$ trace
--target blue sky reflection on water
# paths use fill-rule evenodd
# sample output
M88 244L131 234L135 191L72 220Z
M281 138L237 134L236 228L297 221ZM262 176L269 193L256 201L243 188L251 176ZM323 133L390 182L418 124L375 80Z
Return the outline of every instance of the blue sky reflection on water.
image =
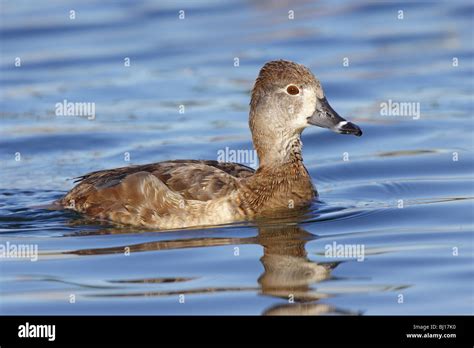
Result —
M2 260L0 264L0 314L313 314L364 315L379 314L473 314L473 204L473 120L473 5L467 1L440 2L305 1L264 3L255 1L214 2L93 1L1 2L0 47L1 118L0 139L0 242L37 244L40 260ZM287 219L180 231L141 231L92 222L70 212L48 211L37 206L49 203L73 187L71 178L94 170L180 158L215 159L220 149L252 149L247 123L249 92L263 62L276 59L289 59L309 66L321 81L333 109L363 127L364 135L360 138L341 136L322 129L307 129L303 135L305 162L322 200L297 221ZM55 116L55 104L65 101L96 103L96 118ZM334 243L364 245L364 261L324 257L325 247ZM420 103L420 118L380 115L380 104L390 101ZM71 293L77 296L74 306L67 301ZM69 19L70 9L76 10L76 20ZM184 305L177 300L181 293L187 297ZM404 20L397 19L399 9L404 11ZM295 20L288 20L289 11L294 10ZM185 105L185 113L180 114L178 105ZM124 153L130 153L130 162L124 161ZM296 303L288 303L289 294L293 295ZM18 56L22 67L13 66ZM184 8L185 20L177 18ZM128 56L131 66L123 66Z

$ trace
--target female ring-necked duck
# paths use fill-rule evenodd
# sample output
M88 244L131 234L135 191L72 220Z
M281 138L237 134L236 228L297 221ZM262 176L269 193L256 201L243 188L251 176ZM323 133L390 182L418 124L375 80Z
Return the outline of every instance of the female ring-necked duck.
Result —
M58 202L62 207L72 209L94 218L109 220L117 223L154 228L168 229L207 225L214 225L252 219L275 214L281 211L308 206L317 194L312 183L311 178L303 164L300 135L309 124L327 128L339 133L359 136L363 133L358 126L345 120L334 111L326 100L320 83L308 68L293 62L281 60L266 63L261 70L252 91L249 122L254 146L260 159L257 171L241 164L204 160L177 160L98 171L81 176L77 185Z

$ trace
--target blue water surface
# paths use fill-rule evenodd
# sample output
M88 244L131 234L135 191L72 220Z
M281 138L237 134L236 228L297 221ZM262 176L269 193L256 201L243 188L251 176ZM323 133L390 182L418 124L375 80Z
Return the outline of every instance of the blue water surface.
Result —
M474 6L471 1L291 1L111 1L51 1L0 0L0 54L0 245L37 245L38 261L22 258L0 259L0 314L253 314L257 315L304 314L370 315L375 314L474 314L473 257L473 138ZM72 212L48 210L43 208L73 187L73 177L95 170L174 159L216 159L219 149L253 149L247 123L250 90L262 64L273 59L288 59L307 65L318 76L334 109L363 128L362 138L338 135L317 127L304 132L304 160L321 197L302 217L186 230L146 231L94 222ZM96 118L56 116L55 105L64 101L96 103ZM380 105L389 101L419 103L420 115L382 116ZM363 261L350 256L330 257L325 253L333 244L364 247Z

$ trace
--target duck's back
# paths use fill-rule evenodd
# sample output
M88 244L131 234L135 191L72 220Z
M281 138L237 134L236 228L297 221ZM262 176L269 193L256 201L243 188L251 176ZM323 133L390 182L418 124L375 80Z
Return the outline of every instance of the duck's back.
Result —
M216 161L186 160L176 160L144 165L132 166L93 172L78 178L78 184L58 202L61 206L69 208L96 218L110 219L117 222L147 225L146 221L141 222L135 220L156 220L161 216L173 214L179 216L179 210L190 202L196 201L200 202L213 201L231 194L237 188L239 179L252 176L255 172L252 168L234 163L223 163Z

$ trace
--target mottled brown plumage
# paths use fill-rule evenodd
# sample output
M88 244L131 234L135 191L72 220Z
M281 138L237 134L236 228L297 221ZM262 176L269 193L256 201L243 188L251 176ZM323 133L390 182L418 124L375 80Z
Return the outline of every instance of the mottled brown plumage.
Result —
M249 123L260 165L257 171L240 164L195 160L178 160L98 171L79 177L79 182L70 192L57 202L63 207L77 211L97 219L109 220L121 224L167 229L220 224L252 219L307 206L314 198L316 193L302 159L300 134L310 124L317 124L323 120L337 131L348 132L358 128L340 117L324 103L325 99L319 82L309 70L301 65L286 61L274 61L266 64L261 70L252 92Z

